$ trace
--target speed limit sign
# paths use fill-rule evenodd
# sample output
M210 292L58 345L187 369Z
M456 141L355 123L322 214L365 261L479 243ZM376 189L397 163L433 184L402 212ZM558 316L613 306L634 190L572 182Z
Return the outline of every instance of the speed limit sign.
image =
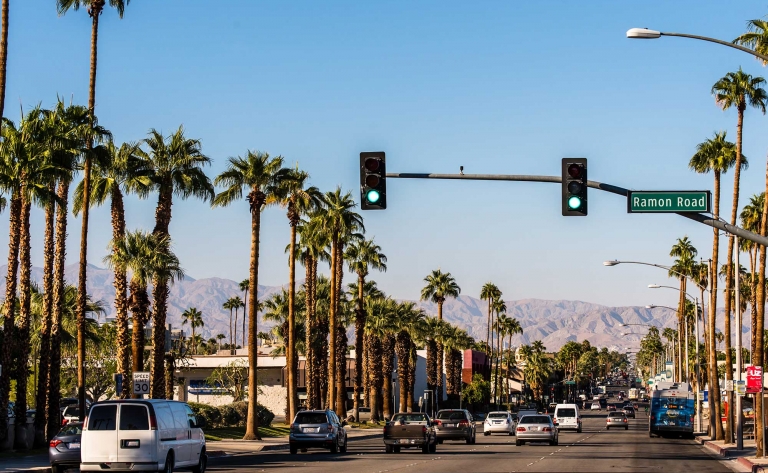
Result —
M150 384L150 372L133 372L133 394L140 395L149 394L150 390L149 388Z

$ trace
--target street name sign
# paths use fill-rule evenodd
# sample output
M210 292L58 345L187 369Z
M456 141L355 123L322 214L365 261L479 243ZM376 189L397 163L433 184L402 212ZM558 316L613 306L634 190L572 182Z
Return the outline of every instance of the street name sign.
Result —
M746 393L757 393L762 391L762 374L763 376L762 366L750 366L746 368Z
M149 394L150 372L133 372L133 394L140 395Z
M564 384L569 385L574 385L577 383L573 380L568 380L564 382L566 383Z
M627 205L628 213L674 213L697 212L710 213L711 195L710 191L629 191Z

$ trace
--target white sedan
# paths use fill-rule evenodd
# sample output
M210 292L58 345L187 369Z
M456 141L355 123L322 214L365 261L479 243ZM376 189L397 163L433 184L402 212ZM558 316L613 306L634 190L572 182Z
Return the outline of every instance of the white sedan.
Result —
M598 402L594 402L593 404L592 402L590 409L592 410L596 410L600 411L601 409L600 403Z
M503 433L511 436L515 435L516 423L509 411L496 411L488 413L483 425L483 433L485 437L493 433Z

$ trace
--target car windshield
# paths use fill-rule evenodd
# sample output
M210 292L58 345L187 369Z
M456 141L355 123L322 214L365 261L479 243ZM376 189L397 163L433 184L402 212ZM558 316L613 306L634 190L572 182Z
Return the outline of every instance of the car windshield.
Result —
M437 419L444 420L460 420L465 419L465 414L461 411L442 411L437 413Z
M575 417L576 413L575 409L571 408L562 408L557 411L556 416L559 417Z
M424 414L414 413L412 414L397 414L392 418L392 422L396 423L401 421L405 423L414 423L427 422L427 416Z
M507 418L507 414L502 412L498 412L500 413L490 413L488 414L488 418L497 418L503 419Z
M613 419L622 419L626 417L624 415L612 414L612 415L608 416Z
M64 412L65 417L66 416L79 417L80 413L79 407L67 407Z
M328 422L325 412L316 413L310 412L299 412L296 417L294 423L299 424L323 424Z
M551 419L547 416L525 416L521 419L520 424L549 424Z
M61 429L57 435L58 436L63 436L80 435L82 432L82 423L70 423Z

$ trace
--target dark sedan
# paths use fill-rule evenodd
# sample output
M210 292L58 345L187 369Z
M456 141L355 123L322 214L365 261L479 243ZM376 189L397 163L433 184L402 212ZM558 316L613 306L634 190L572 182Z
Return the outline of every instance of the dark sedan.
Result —
M60 473L69 468L78 468L81 460L80 453L82 426L82 422L70 422L62 428L56 436L52 438L49 444L49 458L52 473Z

